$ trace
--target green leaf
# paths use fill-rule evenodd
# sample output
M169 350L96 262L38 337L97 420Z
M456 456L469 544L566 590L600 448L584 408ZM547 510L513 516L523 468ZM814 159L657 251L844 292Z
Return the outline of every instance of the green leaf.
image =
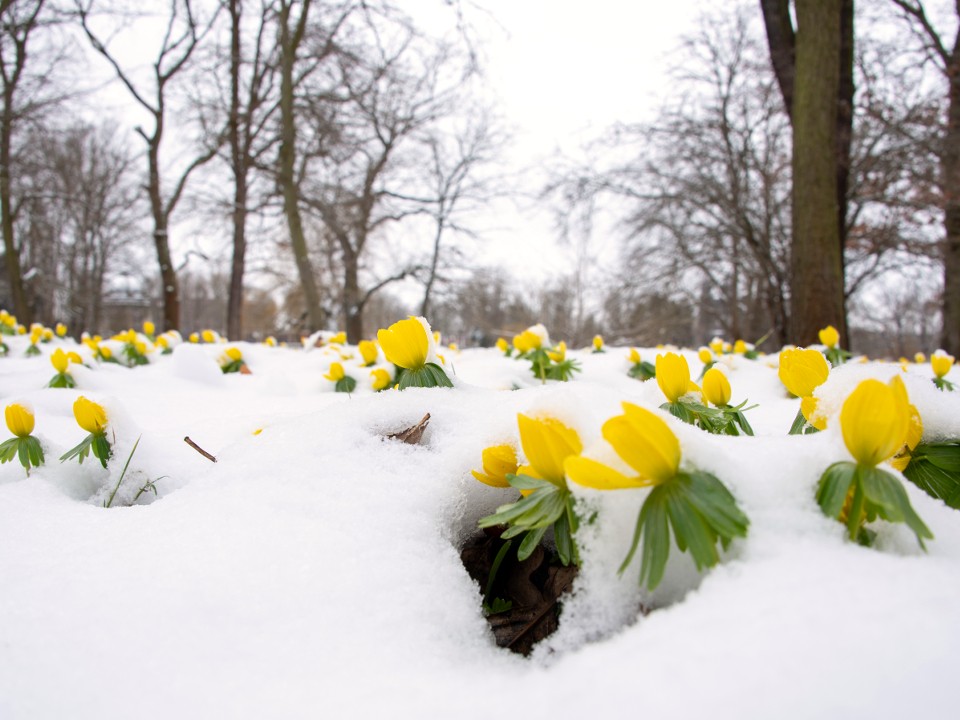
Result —
M17 456L20 438L14 437L0 444L0 464L12 461Z
M399 389L402 390L408 387L422 387L426 388L439 387L452 387L452 384L445 372L437 365L433 363L427 363L421 368L414 370L405 369L399 378Z
M67 373L56 373L48 384L48 387L53 388L74 388L76 385L75 381L72 376Z
M727 540L737 537L746 537L749 524L749 520L737 505L734 497L719 479L708 473L696 471L687 475L678 475L677 480L685 492L686 498L702 517L708 526L720 537Z
M816 499L825 515L832 518L839 519L856 472L856 464L849 462L838 462L828 467L821 477L818 486Z
M803 434L804 428L806 427L807 423L806 419L802 413L802 411L798 409L797 414L789 431L788 434L792 435Z
M536 490L549 487L556 487L553 483L539 478L535 478L524 474L506 474L506 478L511 487L521 490Z
M346 375L335 383L335 391L338 392L350 394L356 389L356 380L352 377Z
M60 457L61 462L77 457L81 465L90 452L91 444L94 438L94 434L88 434L83 440L83 441Z
M564 511L554 524L554 539L558 555L563 565L567 566L572 562L579 564L579 560L576 545L571 534L575 529L575 520L572 528L570 518L575 517L572 506L572 497L568 497L568 501Z
M492 591L499 568L512 545L512 540L506 540L501 546L492 564L488 575L488 579L484 594L485 599L488 599Z
M91 444L93 455L99 459L103 467L107 468L107 462L112 455L112 448L103 433L93 434L93 439Z
M655 377L655 366L651 363L646 361L642 361L633 365L628 372L628 375L632 378L644 381L651 379Z
M933 539L933 534L914 511L905 490L899 480L888 472L875 468L861 468L861 478L864 494L868 502L874 505L879 516L893 522L903 521L913 530L921 547L925 549L923 539Z
M682 492L675 490L667 494L667 512L679 549L683 552L689 549L698 570L715 565L719 560L719 555L715 547L716 536L703 520L697 511L689 502ZM675 481L667 481L671 484Z
M540 543L548 528L546 527L541 527L528 531L518 549L517 556L518 560L522 562L528 558Z
M646 585L649 590L655 589L662 580L670 550L670 536L668 524L668 513L666 508L667 492L662 484L651 492L641 509L639 522L643 527L643 544L639 582Z

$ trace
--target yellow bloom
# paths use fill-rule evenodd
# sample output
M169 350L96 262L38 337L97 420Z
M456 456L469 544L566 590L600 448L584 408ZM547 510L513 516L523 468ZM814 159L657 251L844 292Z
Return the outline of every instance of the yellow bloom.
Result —
M905 392L874 379L868 379L860 383L843 404L840 417L841 428L845 445L859 465L874 466L897 453L905 444L911 420L911 414Z
M496 340L496 348L502 352L506 353L509 348L509 343L503 338L501 337Z
M25 326L21 324L16 325L16 330L17 334L22 335L26 334L27 331Z
M379 391L390 386L392 382L392 376L388 371L382 368L378 368L371 371L372 383L372 390Z
M525 353L540 348L542 343L542 339L540 335L528 329L513 337L513 346L521 353Z
M145 343L138 339L133 341L133 345L136 352L141 355L145 355L147 352L147 347Z
M895 376L889 383L894 392L901 396L900 402L906 402L910 419L904 444L890 461L891 466L902 472L910 462L912 452L921 441L923 433L923 426L922 419L916 406L910 403L907 395L905 386L901 377Z
M208 329L206 329L201 332L201 337L204 343L213 343L216 341L216 337L213 331Z
M566 472L573 481L581 485L601 490L623 489L655 485L671 479L677 475L681 455L679 442L665 421L654 413L625 401L622 405L626 414L611 418L604 423L602 430L603 437L629 466L637 472L637 476L628 476L599 462L581 457L570 457L565 465Z
M641 362L641 356L637 348L631 348L628 355L628 361L632 364L637 364Z
M595 350L602 350L604 346L604 342L602 336L598 335L595 335L592 342L593 346Z
M942 350L938 350L930 356L930 361L931 367L934 373L937 378L943 378L951 369L956 359Z
M714 357L713 353L710 348L706 347L700 347L698 351L698 359L705 365L709 363L714 361Z
M157 338L156 342L157 346L161 347L163 349L169 348L169 339L164 335L162 335Z
M689 392L698 390L697 386L691 382L689 367L685 357L671 352L661 355L657 355L655 366L657 383L669 402L676 402L680 397Z
M377 360L379 353L376 343L369 340L361 340L358 346L358 349L363 360L364 366L370 366Z
M337 362L333 362L330 366L328 373L324 375L324 378L333 382L337 382L341 380L345 377L344 369L341 363Z
M567 348L565 341L561 341L552 351L547 351L547 354L551 361L555 363L559 363L564 362Z
M735 341L733 348L733 352L737 354L745 354L749 349L746 343L741 338Z
M568 457L579 454L582 450L582 444L576 431L553 418L534 419L518 413L518 421L521 445L529 465L523 467L520 472L552 483L565 488L564 462Z
M780 353L778 377L789 392L798 397L806 397L812 395L815 389L826 381L829 374L829 365L821 352L814 349L793 348L784 350Z
M66 352L60 348L58 348L51 354L50 359L51 363L56 371L61 374L67 372L68 367L70 360Z
M917 352L914 357L914 362L917 364L922 364L926 362L926 358L925 354L921 352Z
M340 331L329 338L328 344L345 344L347 340L345 331Z
M79 354L74 351L69 351L67 355L69 362L77 364L83 364L83 359Z
M56 335L61 338L65 337L68 329L66 325L62 323L57 323L55 330L56 330Z
M30 435L34 429L35 421L34 415L26 406L16 403L12 403L5 408L5 418L7 426L11 433L20 438L24 438Z
M234 347L228 347L225 351L225 355L229 361L233 362L242 360L242 352L238 348Z
M828 348L832 348L836 347L839 341L839 333L831 324L825 328L821 329L818 334L821 345L822 344Z
M74 415L77 423L83 429L93 434L100 434L104 432L107 424L107 417L105 409L99 404L89 400L83 396L78 397L73 406Z
M702 388L702 393L705 401L719 407L728 405L731 395L731 386L725 374L715 367L707 371L703 377Z
M200 335L196 332L194 332L189 335L188 339L190 343L198 343L200 339Z
M379 329L377 338L387 360L398 366L411 370L421 369L425 365L429 347L429 340L424 326L419 319L412 316L407 319L396 322L387 329Z
M101 346L103 347L98 346L98 351L103 358L108 359L112 358L112 352L111 348L106 346Z
M152 337L155 333L155 324L151 321L148 320L143 323L142 327L145 334Z
M471 474L479 481L490 486L504 488L510 486L505 476L509 474L516 474L518 469L516 450L510 444L503 444L485 448L482 452L482 462L483 468L482 473L472 469Z
M720 355L723 351L725 344L723 340L718 337L716 337L709 343L709 347L715 355Z
M276 347L277 343L276 339L272 336L267 336L263 341L266 346L271 347Z
M827 422L825 417L819 413L818 408L819 403L817 398L813 396L808 396L801 399L800 411L807 422L818 430L825 430L827 426Z

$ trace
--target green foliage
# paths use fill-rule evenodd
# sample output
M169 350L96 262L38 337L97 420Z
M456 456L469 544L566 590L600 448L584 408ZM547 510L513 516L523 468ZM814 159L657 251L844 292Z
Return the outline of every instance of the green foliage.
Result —
M720 408L712 408L693 400L685 399L679 399L678 401L661 405L660 407L687 424L693 425L712 434L739 435L753 435L753 430L743 413L753 407L745 408L746 401L736 406L727 406Z
M574 374L581 371L581 367L579 363L571 359L566 359L559 362L550 361L550 363L546 370L546 377L549 379L566 382L572 379Z
M149 364L149 359L142 353L138 350L135 343L128 342L123 345L122 354L125 360L124 364L130 367L145 365Z
M853 354L836 346L824 349L824 354L826 358L830 363L833 369L850 360Z
M932 380L935 385L939 390L944 391L952 391L955 389L955 385L949 381L944 378L938 377L934 377Z
M335 383L335 391L337 392L351 394L356 388L356 381L352 376L346 375Z
M816 498L824 514L845 524L849 539L864 542L863 525L879 517L890 522L904 522L914 532L921 547L925 549L924 539L932 539L933 535L915 512L899 479L888 472L875 467L861 465L850 462L838 462L830 466L822 475L818 485Z
M241 369L244 364L244 360L241 358L236 360L232 360L222 365L221 364L221 369L224 374L239 373Z
M498 508L494 514L480 519L478 525L482 528L503 525L507 526L501 537L508 539L524 534L516 556L522 561L529 557L549 529L553 528L557 553L563 565L579 564L578 552L573 536L578 526L578 519L573 508L574 500L568 489L544 480L524 475L506 475L511 486L519 490L531 490L527 496Z
M99 459L103 467L107 468L107 462L112 455L112 449L110 444L107 440L104 433L90 433L83 441L73 448L65 453L60 459L61 462L77 457L81 464L91 452L95 457Z
M111 507L114 498L121 485L130 463L133 456L136 451L142 436L139 436L134 444L122 470L116 485L108 499L104 504L105 509ZM140 491L137 495L137 498L143 491L142 487ZM156 493L155 487L154 492Z
M39 467L45 462L44 453L39 441L30 434L25 437L14 437L0 444L0 464L12 461L16 457L28 474L31 467Z
M644 381L655 378L656 374L654 364L646 361L642 361L633 364L627 374L632 378Z
M913 450L909 463L903 472L905 477L934 498L940 499L949 506L955 509L960 509L960 443L942 443L920 444Z
M797 414L789 431L788 434L792 435L803 434L812 434L820 431L807 421L801 410L798 410Z
M398 380L399 389L403 390L409 387L422 387L426 388L439 387L454 387L444 370L434 363L427 363L421 368L414 370L398 368L399 377Z
M53 388L72 388L76 387L76 383L74 379L70 374L65 372L66 373L56 373L48 384L48 387Z
M25 356L28 357L38 356L42 353L35 344L31 343L27 348L25 352Z
M671 543L671 528L680 552L689 551L698 570L715 566L719 561L718 542L725 549L733 538L746 536L749 522L726 487L715 477L708 473L696 471L689 473L679 473L673 478L656 486L650 493L641 508L629 552L618 572L623 573L632 561L642 537L643 544L639 582L652 591L661 583L668 559Z

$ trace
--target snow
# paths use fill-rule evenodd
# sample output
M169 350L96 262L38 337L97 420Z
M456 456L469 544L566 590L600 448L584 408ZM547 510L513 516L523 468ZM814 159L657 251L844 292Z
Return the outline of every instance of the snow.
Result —
M716 437L666 417L681 443L683 466L710 470L730 488L751 522L748 538L734 542L719 566L699 574L688 556L672 550L665 580L652 594L637 587L638 564L618 575L646 490L603 492L576 488L577 497L598 518L579 533L583 565L555 632L526 659L496 647L481 610L481 592L460 564L459 551L480 518L515 495L477 483L470 475L487 445L517 441L516 413L553 415L580 432L587 455L613 463L599 428L626 400L654 409L664 402L657 385L628 378L627 348L568 352L584 369L572 382L538 384L527 366L492 349L439 350L456 373L455 388L373 392L355 347L288 348L236 343L253 374L221 375L216 361L227 345L186 343L134 370L111 364L72 367L77 389L48 389L50 351L71 341L42 344L43 357L24 358L25 338L7 338L10 356L0 360L0 401L30 403L48 462L28 476L16 462L0 466L0 718L117 718L514 717L799 718L954 717L953 681L960 656L960 514L905 482L911 503L936 536L924 554L906 526L878 523L875 548L852 545L839 524L823 516L813 497L817 480L829 463L849 459L836 420L843 399L861 379L899 374L900 364L856 361L835 370L818 392L829 430L811 436L786 436L800 401L788 398L777 378L774 358L724 357L735 403L749 398L756 437ZM909 365L904 378L928 439L960 438L960 394L937 391L928 366ZM57 459L84 436L72 418L72 402L81 394L105 405L116 440L109 471L90 458L82 465ZM354 395L336 394L323 375L336 360L359 382ZM427 412L432 416L421 445L405 445L382 437L417 423ZM137 437L140 441L113 508L103 508ZM185 435L218 458L213 464L183 442ZM157 494L132 498L148 479L156 481ZM694 351L684 352L696 376L701 366ZM653 362L657 350L641 349L642 358Z

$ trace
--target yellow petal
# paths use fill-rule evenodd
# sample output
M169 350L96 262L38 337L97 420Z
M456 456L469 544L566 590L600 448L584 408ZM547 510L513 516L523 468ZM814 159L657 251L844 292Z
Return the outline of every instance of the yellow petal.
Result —
M603 338L599 335L595 335L592 342L594 349L599 350L603 348L604 344Z
M28 408L21 404L17 403L12 403L5 408L5 418L7 426L11 433L20 438L27 437L34 430L35 420L33 413Z
M604 464L594 460L580 456L570 456L565 462L564 466L567 476L579 485L599 490L605 490L628 489L648 486L652 484L650 480L640 477L629 477Z
M364 362L364 366L372 365L377 360L379 353L376 343L369 340L361 340L358 346L358 349Z
M425 365L429 345L425 328L417 318L411 316L392 325L387 329L378 330L378 341L388 361L400 367L408 369L419 369Z
M608 419L602 427L602 434L621 458L644 478L654 482L662 482L673 478L678 470L681 454L678 440L664 420L654 413L625 401L622 405L626 414Z
M228 347L225 352L230 361L238 361L242 359L242 353L238 348L234 347Z
M829 374L829 365L821 352L814 349L793 348L784 350L780 353L778 377L790 393L797 397L806 397L812 395L815 389L826 381Z
M79 396L75 402L73 408L75 418L79 426L88 432L96 434L103 432L107 424L107 418L105 410L101 405L89 400L83 396Z
M831 324L825 328L821 329L818 334L821 345L822 344L828 348L833 348L839 343L839 333Z
M65 373L67 371L70 360L66 352L62 348L57 348L50 356L51 363L56 371L61 374Z
M826 429L827 425L826 418L818 412L818 408L819 402L817 398L813 396L809 396L801 399L801 405L800 409L803 416L809 424L821 431Z
M637 348L631 348L628 357L628 361L632 364L637 364L641 362L641 356Z
M388 371L382 368L378 368L371 371L371 382L373 390L378 391L386 388L390 386L392 382L392 376Z
M936 377L943 378L951 369L955 360L953 356L948 354L941 350L937 350L930 358L931 367Z
M873 466L894 455L905 443L910 423L910 410L903 397L893 388L877 380L869 379L860 383L845 401L841 411L840 422L845 445L859 464Z
M698 351L698 359L705 365L713 361L713 354L710 348L706 347L701 347Z
M532 418L518 413L518 421L521 445L528 462L534 469L540 478L561 486L565 485L563 464L567 457L579 454L582 450L582 444L577 433L573 430L554 418Z
M690 374L688 365L685 357L671 352L662 355L658 354L656 360L656 381L669 402L674 402L690 390Z
M729 403L731 396L731 386L725 374L717 368L713 367L704 374L703 381L703 395L706 401L718 407L725 406Z
M337 382L345 377L344 369L341 363L337 362L334 362L330 365L328 373L324 375L324 378L333 382Z
M496 487L510 487L506 478L506 474L517 474L518 468L516 452L512 445L503 444L485 448L482 452L483 472L471 471L475 478L481 482Z

